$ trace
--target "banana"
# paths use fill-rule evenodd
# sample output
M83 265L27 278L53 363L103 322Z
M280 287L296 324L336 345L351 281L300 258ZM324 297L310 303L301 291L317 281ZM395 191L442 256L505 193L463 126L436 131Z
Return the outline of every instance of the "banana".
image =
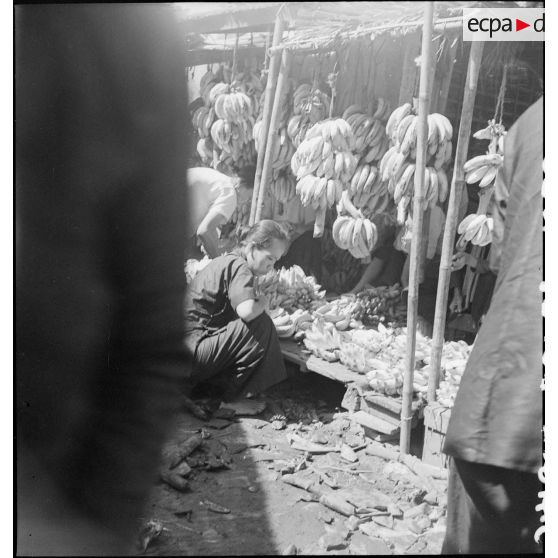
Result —
M412 107L410 103L405 103L405 104L395 109L390 116L386 124L386 133L388 137L394 139L394 135L402 119L411 113Z
M470 241L475 236L478 231L478 228L482 226L487 217L483 214L479 214L474 216L474 217L469 224L464 234L465 241Z
M346 121L347 121L348 117L355 113L360 113L364 112L360 106L355 104L353 104L346 108L342 115L342 119Z
M430 178L430 186L428 195L427 200L431 208L435 206L438 200L439 195L438 184L438 177L437 173L435 169L431 167L427 167L427 171L429 172Z
M491 168L491 167L487 165L476 168L468 173L466 176L466 184L473 184L479 182Z
M403 154L407 155L416 145L417 129L418 121L418 117L413 117L413 118L406 130L404 137L401 143L400 150Z
M409 114L402 119L397 128L396 133L395 139L394 143L401 145L403 142L407 132L407 130L413 121L414 123L417 117L411 114Z
M437 175L438 181L438 199L440 203L444 203L446 201L449 191L449 186L447 177L446 172L442 169L434 169Z
M365 164L362 168L357 185L356 186L356 191L358 192L362 192L364 185L365 184L370 172L370 166Z
M477 168L484 166L493 164L494 158L492 155L487 154L481 155L474 157L468 161L463 165L463 172L467 173ZM499 158L499 154L495 156Z
M498 167L494 166L493 166L488 169L488 170L482 179L479 184L479 187L483 188L489 186L495 179L498 172Z
M350 184L350 188L349 189L351 194L353 195L356 193L357 189L357 184L359 183L360 177L363 171L363 166L359 167L357 167Z

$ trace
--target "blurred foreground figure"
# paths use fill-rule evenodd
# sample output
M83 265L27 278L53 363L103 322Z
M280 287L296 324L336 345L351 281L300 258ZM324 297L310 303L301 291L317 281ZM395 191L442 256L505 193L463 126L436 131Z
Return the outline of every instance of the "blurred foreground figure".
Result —
M16 299L17 507L17 555L114 555L134 552L136 523L156 474L160 450L171 415L177 409L179 380L184 380L186 360L183 348L184 244L184 170L186 162L186 109L183 46L168 8L150 5L58 5L15 6L16 68Z
M541 513L534 510L539 502L538 492L544 489L536 476L542 464L542 329L540 284L542 280L542 220L543 102L541 98L521 116L506 136L503 174L495 188L496 209L495 213L493 253L500 253L498 275L492 302L478 335L459 389L446 437L444 451L452 457L449 482L447 530L442 553L509 554L542 552L542 546L535 542L534 535L539 526Z

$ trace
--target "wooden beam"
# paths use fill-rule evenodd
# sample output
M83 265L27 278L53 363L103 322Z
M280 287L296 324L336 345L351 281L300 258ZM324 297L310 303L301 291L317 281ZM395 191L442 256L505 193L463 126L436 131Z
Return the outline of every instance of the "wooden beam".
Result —
M283 91L287 85L289 71L292 58L292 53L288 50L284 50L282 56L281 63L269 125L266 144L261 177L258 191L258 195L254 219L254 223L259 222L263 208L265 196L265 191L271 178L272 160L272 155L275 141L278 141L277 133L280 122L282 95Z
M400 451L405 454L409 452L412 414L413 382L415 363L416 333L418 309L418 284L420 265L420 252L423 222L424 178L426 163L428 125L427 121L430 98L430 83L432 58L431 54L432 42L433 14L434 2L425 2L422 42L418 114L416 171L414 177L413 216L413 225L410 258L407 323L407 349L406 353L401 422Z
M436 391L439 385L441 361L445 327L451 269L451 263L460 201L465 182L463 167L467 157L479 73L483 50L484 42L471 42L471 47L462 108L455 158L455 163L448 204L448 210L445 225L437 291L431 358L431 364L428 388L428 399L431 403L436 400Z
M250 226L254 224L256 218L256 214L264 160L267 142L267 133L270 123L273 101L279 68L279 54L270 50L270 61L265 92L264 93L264 103L261 130L261 144L259 152L257 156L256 168L249 223ZM272 42L272 46L277 46L281 41L286 23L279 16L275 22Z

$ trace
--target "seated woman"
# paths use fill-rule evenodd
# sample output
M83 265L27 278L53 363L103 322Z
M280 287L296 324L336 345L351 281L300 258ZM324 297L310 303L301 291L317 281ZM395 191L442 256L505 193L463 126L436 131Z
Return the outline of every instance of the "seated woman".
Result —
M275 327L266 311L268 302L257 290L257 276L266 274L288 249L288 240L284 229L276 222L262 219L242 235L238 247L231 253L217 257L198 273L190 285L186 301L186 345L193 358L191 386L210 379L224 390L224 398L230 400L238 396L258 393L288 378L283 360Z

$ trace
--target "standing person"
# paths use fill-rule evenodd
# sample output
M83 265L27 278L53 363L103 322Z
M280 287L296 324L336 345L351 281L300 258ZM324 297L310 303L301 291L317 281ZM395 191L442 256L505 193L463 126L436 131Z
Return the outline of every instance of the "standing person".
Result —
M243 169L236 177L230 177L214 169L203 167L195 167L187 170L187 211L188 215L187 234L188 247L186 257L199 259L201 255L199 248L200 244L208 256L213 259L220 254L218 228L226 223L232 216L239 202L244 201L250 196L253 186L255 171L252 167Z
M542 376L542 336L540 284L542 280L542 214L543 102L542 97L522 115L506 136L502 181L497 181L495 190L496 204L493 250L501 254L495 289L490 308L482 324L460 385L448 428L444 451L453 458L450 467L447 530L442 553L489 553L508 554L542 552L541 546L534 541L534 534L540 523L536 508L541 487L537 474L542 464L542 395L540 387Z
M186 306L187 331L186 344L194 360L192 378L193 384L215 378L220 382L226 393L226 398L233 399L237 396L258 393L287 378L286 372L275 327L266 311L267 299L257 293L256 278L273 269L275 263L288 249L288 240L284 230L276 221L262 220L243 233L238 248L231 253L217 257L196 275L189 287Z
M17 5L15 6L16 79L16 331L17 555L75 555L111 556L134 553L138 521L157 473L160 450L180 398L179 387L186 373L187 360L183 345L185 161L187 129L184 72L183 41L172 13L165 6L108 4Z

